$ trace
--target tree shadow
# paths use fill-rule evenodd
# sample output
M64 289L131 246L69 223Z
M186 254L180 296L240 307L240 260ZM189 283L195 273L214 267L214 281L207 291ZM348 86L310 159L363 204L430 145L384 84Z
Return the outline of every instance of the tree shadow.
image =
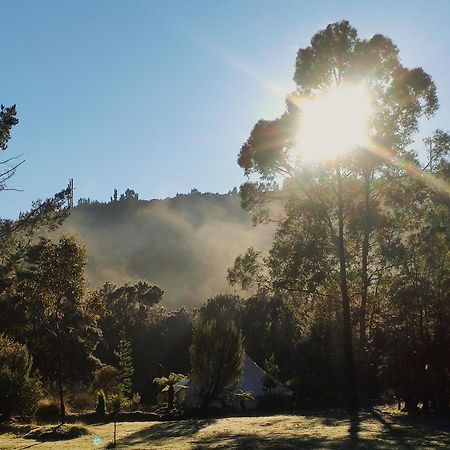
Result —
M433 448L436 446L444 448L449 448L450 444L450 440L448 434L450 430L450 425L447 420L443 420L430 418L417 418L405 416L389 420L375 409L371 409L371 416L375 419L383 426L384 432L384 436L394 442L396 446L409 450L424 446L425 440L428 448Z
M350 424L349 431L350 439L353 443L358 441L358 434L360 430L360 421L359 412L356 410L352 410L350 413Z
M273 450L304 449L334 449L338 450L357 449L383 449L393 448L389 445L382 445L375 439L371 440L367 439L356 442L351 442L350 438L333 439L329 439L311 436L301 436L296 437L288 436L267 436L263 438L257 434L247 433L242 433L230 435L224 433L222 434L217 434L211 437L203 439L194 446L192 450L221 449L244 449L248 450L261 449Z
M118 447L125 445L144 446L150 443L156 446L164 443L164 441L180 437L189 437L193 436L203 428L215 422L215 419L198 419L194 420L185 420L161 422L155 422L148 426L140 430L117 440Z
M342 410L338 410L325 413L310 412L308 413L302 412L301 417L308 417L312 429L317 426L336 427L349 423L348 436L338 438L331 436L329 438L310 435L311 429L303 429L299 428L298 435L281 434L276 432L262 437L258 432L252 433L217 433L212 436L206 437L197 442L193 448L195 450L203 450L211 448L218 449L265 449L269 450L276 449L338 449L380 449L391 448L387 446L380 446L376 439L359 439L358 434L360 430L360 413L356 410L350 412ZM266 424L260 424L260 426L275 425L285 419L279 419Z

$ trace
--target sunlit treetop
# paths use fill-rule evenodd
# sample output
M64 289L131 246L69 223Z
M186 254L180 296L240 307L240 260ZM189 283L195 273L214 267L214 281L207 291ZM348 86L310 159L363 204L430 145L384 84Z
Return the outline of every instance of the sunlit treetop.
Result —
M335 157L357 146L362 147L370 145L369 134L370 136L369 123L373 100L367 87L363 84L352 84L345 86L340 86L329 90L324 94L320 94L316 96L308 96L298 103L302 113L299 126L297 148L299 149L301 158L307 161L318 161Z
M248 140L241 149L238 162L247 175L256 172L266 178L290 169L293 163L292 154L299 144L303 153L313 155L320 152L325 157L346 147L366 145L366 138L373 147L380 146L396 152L403 152L412 141L412 136L418 127L418 121L421 116L431 117L438 107L436 88L430 76L420 68L408 69L401 64L398 49L389 38L378 34L368 39L360 39L356 30L346 21L331 24L313 36L309 46L298 50L294 76L296 90L287 97L287 111L278 119L271 121L259 121L255 126Z

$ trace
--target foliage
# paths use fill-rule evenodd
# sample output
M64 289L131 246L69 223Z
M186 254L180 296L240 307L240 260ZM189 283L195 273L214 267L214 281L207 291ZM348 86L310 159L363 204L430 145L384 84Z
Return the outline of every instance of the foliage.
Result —
M174 404L174 396L175 398L174 386L181 381L187 378L186 375L179 373L175 373L171 372L168 377L160 377L154 378L153 382L157 384L162 388L162 392L167 392L167 400L168 398L167 407L168 411L172 411Z
M249 391L247 391L239 390L239 391L231 393L228 398L229 401L238 401L240 405L242 411L244 411L246 408L245 402L256 400L255 399L253 392Z
M41 394L41 386L40 381L31 375L32 365L32 358L29 354L25 345L16 342L4 335L0 333L0 418L9 418L13 413L20 414L27 414L33 411Z
M52 397L48 398L45 398L39 401L35 410L33 418L36 423L40 423L44 424L49 423L56 423L60 419L61 415L60 403L59 399ZM66 410L67 412L67 405L65 405Z
M122 286L118 287L110 283L105 283L102 288L98 289L91 294L91 298L92 304L94 304L99 315L98 323L103 333L103 338L99 345L97 352L100 359L112 365L114 358L113 350L117 348L122 337L130 341L134 341L134 334L141 333L152 307L161 300L163 293L162 289L144 282L139 282L133 285L126 284Z
M116 367L109 365L105 365L94 372L93 388L101 391L107 394L111 394L117 390L119 383L119 371Z
M276 387L278 383L278 379L280 370L276 362L275 355L272 353L269 358L265 360L263 368L265 372L261 380L264 386L264 390L271 394L272 389Z
M123 408L126 404L126 402L120 393L111 396L110 400L108 403L110 412L111 412L116 419L118 415L119 415Z
M232 391L237 384L241 376L243 367L243 342L242 335L234 323L223 317L211 320L205 320L200 313L194 324L192 343L190 350L191 360L191 377L192 385L199 397L199 406L203 408L208 406L211 402L221 396L226 397L228 393Z
M106 398L105 394L103 390L101 390L97 392L97 398L95 410L97 415L101 416L101 417L105 416L107 407L106 406Z
M268 280L263 271L264 265L264 261L261 261L261 252L257 251L252 247L249 247L245 253L236 257L233 267L228 269L227 279L231 286L237 285L241 286L245 291L256 287L259 291L263 291L267 289Z
M34 439L40 442L51 442L69 440L78 438L90 434L87 428L83 426L73 424L71 425L64 425L40 427L34 429L27 433L24 437L26 439Z
M101 329L103 337L94 354L104 363L111 365L117 365L117 358L112 349L117 349L120 339L124 338L131 343L134 355L140 356L133 359L134 374L132 380L132 391L139 392L145 401L149 401L157 392L156 386L148 381L161 374L161 369L177 372L187 372L189 368L189 354L188 349L191 343L192 325L192 313L185 308L170 312L154 304L145 306L139 296L130 298L128 307L124 301L116 303L103 302L104 296L100 303L99 310L103 308L108 312L97 322Z
M11 129L20 122L17 117L16 105L5 107L4 105L0 105L0 151L5 150L11 137ZM18 159L13 157L3 161L0 161L0 191L7 189L6 182L15 174L16 170L24 161L16 162ZM2 167L6 164L6 168ZM11 164L9 163L15 161Z
M347 21L330 24L312 37L310 45L298 51L294 76L296 90L287 97L286 112L279 118L271 121L261 120L254 127L239 153L238 163L252 180L241 186L242 206L253 213L258 222L266 218L268 204L277 198L284 202L284 213L280 218L273 245L267 256L261 256L254 250L237 259L229 280L247 287L254 283L258 286L258 275L268 269L269 275L268 285L272 291L285 297L299 299L304 315L305 334L300 346L314 350L304 370L316 373L322 359L332 363L335 354L339 354L342 359L337 375L345 396L354 401L357 381L354 347L358 348L356 360L361 394L368 395L372 378L371 368L381 363L381 355L374 366L369 361L372 357L371 341L380 330L386 311L383 301L390 300L387 274L398 275L387 250L398 232L405 237L415 229L412 222L404 228L393 219L398 211L415 211L419 199L400 195L401 206L392 204L389 191L398 192L404 189L402 180L411 180L421 193L427 190L426 183L440 196L448 196L447 184L422 173L414 152L409 148L421 117L432 117L438 106L436 88L430 76L420 68L409 69L401 64L398 49L390 39L378 34L362 40ZM353 148L346 154L323 162L307 164L297 151L302 139L297 126L302 122L302 104L336 88L363 82L372 94L373 108L368 130L371 143L367 148ZM426 144L440 149L430 161L429 166L447 165L442 160L448 140L445 132L437 132ZM342 336L337 342L330 341L330 328L338 325ZM328 348L320 348L321 341L315 343L311 336L320 329ZM330 352L332 345L337 346L336 351Z
M123 339L119 343L119 345L116 354L119 360L119 386L118 386L121 397L128 399L131 399L132 395L132 376L134 372L132 354L132 350L131 343Z
M138 409L141 403L141 397L139 393L133 393L132 400L132 406L134 410Z
M57 382L61 406L61 418L64 422L65 408L63 387L64 381L87 377L94 367L92 353L99 338L99 331L95 325L95 317L90 312L88 300L85 296L84 269L86 262L85 250L72 237L62 237L57 244L43 238L28 250L26 264L17 277L17 281L14 287L14 295L17 303L23 308L25 324L21 332L26 337L38 368L46 378ZM56 364L48 364L51 354Z

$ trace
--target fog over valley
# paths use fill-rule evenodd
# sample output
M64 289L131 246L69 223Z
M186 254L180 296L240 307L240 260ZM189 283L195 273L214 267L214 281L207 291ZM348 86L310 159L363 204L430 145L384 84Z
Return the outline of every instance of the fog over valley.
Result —
M264 250L269 248L272 238L273 229L266 225L253 226L250 215L241 209L239 195L233 191L228 194L202 194L194 189L191 194L160 200L138 200L134 192L108 204L81 200L57 234L75 234L86 247L88 256L87 281L90 288L98 287L107 281L119 285L141 281L147 281L165 290L162 305L170 309L182 306L197 306L219 292L239 292L228 285L226 278L227 268L232 266L235 258L250 246Z

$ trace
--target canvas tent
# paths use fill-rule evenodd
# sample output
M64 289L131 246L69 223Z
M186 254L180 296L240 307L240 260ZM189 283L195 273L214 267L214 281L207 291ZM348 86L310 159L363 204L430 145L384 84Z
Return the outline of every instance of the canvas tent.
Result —
M262 379L266 372L260 367L245 353L244 359L243 370L241 380L234 390L234 392L243 391L252 392L255 398L265 395L264 387ZM186 379L174 386L176 394L183 390L185 398L184 402L187 406L194 407L198 406L198 396L194 389L190 385L189 379ZM292 395L292 391L291 391L279 383L271 392L288 396ZM246 407L251 408L256 407L256 400L246 402ZM220 406L219 402L213 406Z

